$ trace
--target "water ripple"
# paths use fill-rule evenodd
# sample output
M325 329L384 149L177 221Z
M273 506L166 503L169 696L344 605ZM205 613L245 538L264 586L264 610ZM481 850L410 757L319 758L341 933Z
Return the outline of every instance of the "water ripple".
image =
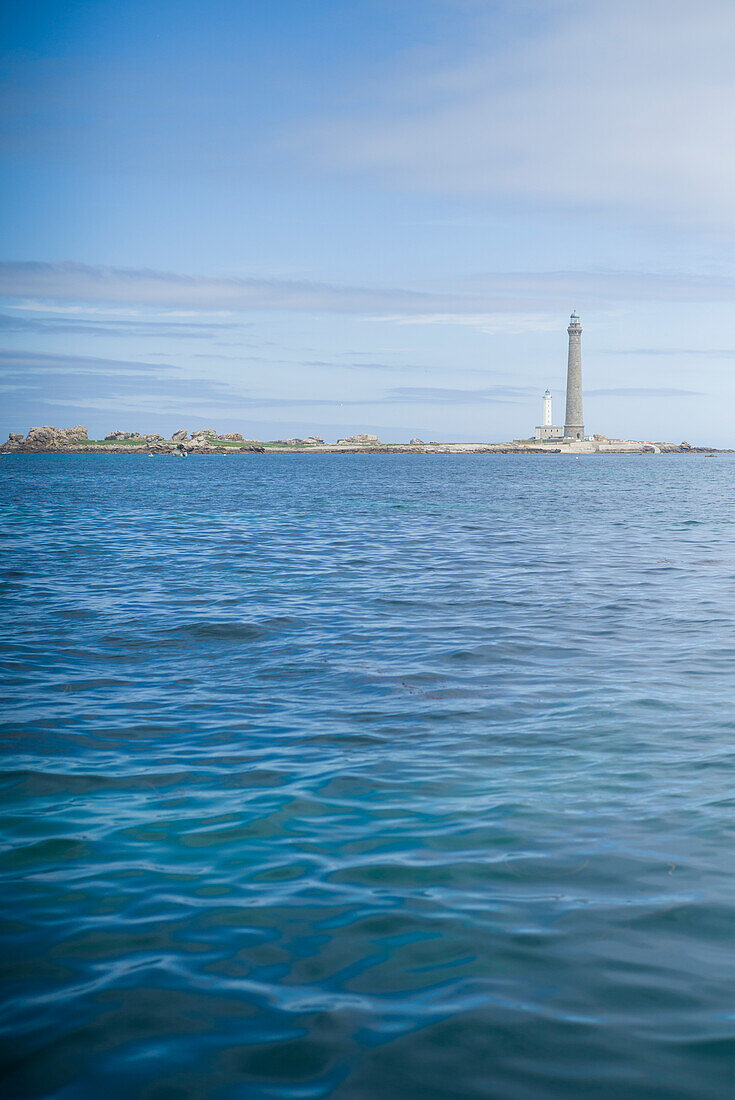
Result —
M4 1003L0 1017L6 1096L17 1097L267 1100L414 1098L717 1100L731 1095L735 1065L732 930L735 919L734 713L735 631L733 461L680 456L560 459L346 455L158 463L15 455L5 463L0 658L4 676L0 835Z

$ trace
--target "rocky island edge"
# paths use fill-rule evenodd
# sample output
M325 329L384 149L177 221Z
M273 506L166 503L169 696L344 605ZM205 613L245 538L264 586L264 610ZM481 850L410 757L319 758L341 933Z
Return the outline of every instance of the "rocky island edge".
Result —
M415 437L408 443L383 443L377 436L365 433L338 439L336 443L327 443L319 436L263 441L245 438L238 432L219 434L213 429L178 430L167 439L156 433L146 434L115 429L102 440L90 440L84 424L62 429L47 425L30 429L27 435L11 432L0 453L103 454L155 456L159 455L303 453L471 453L534 454L654 453L723 453L719 448L691 446L686 440L678 444L662 442L617 440L598 435L592 439L560 443L518 439L508 443L453 443L427 442Z

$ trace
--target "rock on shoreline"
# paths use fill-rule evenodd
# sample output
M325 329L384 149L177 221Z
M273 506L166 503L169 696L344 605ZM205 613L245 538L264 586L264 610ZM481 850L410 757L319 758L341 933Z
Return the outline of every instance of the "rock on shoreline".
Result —
M381 445L381 442L376 435L365 433L361 433L349 437L338 439L336 444L354 444Z
M77 425L71 428L61 429L49 425L38 427L31 427L25 442L34 445L46 447L61 446L76 443L86 443L88 438L86 425ZM23 434L12 433L18 442L23 442Z
M11 432L7 441L0 449L1 453L41 453L138 454L179 454L185 452L237 453L241 451L258 452L263 450L263 445L256 441L245 441L240 433L228 433L220 437L211 429L193 431L190 441L186 429L175 431L169 441L158 433L144 434L117 429L107 434L104 441L89 440L86 426L80 425L65 429L47 425L31 428L25 438L22 433ZM241 446L217 446L220 441L241 444Z

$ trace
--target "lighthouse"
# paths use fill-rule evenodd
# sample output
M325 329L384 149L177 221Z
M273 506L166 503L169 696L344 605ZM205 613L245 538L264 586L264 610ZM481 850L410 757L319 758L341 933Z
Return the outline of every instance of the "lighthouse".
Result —
M542 422L544 427L551 426L552 424L552 397L548 388L545 392L543 399L543 415Z
M561 439L562 435L562 430L559 426L554 426L552 420L552 396L548 388L544 394L542 400L542 424L535 427L534 438L540 441L554 439Z
M569 337L565 420L563 438L571 440L584 440L581 364L581 337L582 329L578 314L573 310L567 330Z

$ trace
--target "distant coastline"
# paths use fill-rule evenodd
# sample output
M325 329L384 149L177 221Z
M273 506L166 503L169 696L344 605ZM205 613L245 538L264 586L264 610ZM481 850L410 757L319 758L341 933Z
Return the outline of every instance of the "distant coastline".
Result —
M143 435L134 432L114 431L102 440L89 440L85 425L64 429L48 426L30 429L27 436L11 432L8 440L0 449L1 454L71 454L164 456L270 454L308 453L313 454L494 454L655 454L659 453L694 454L734 453L720 448L692 445L685 440L680 443L622 440L583 440L570 442L523 440L501 443L452 443L428 442L415 438L408 443L384 443L376 436L365 434L345 438L331 444L316 436L267 441L246 439L239 433L218 434L212 429L194 430L191 435L182 428L166 440L158 434Z

